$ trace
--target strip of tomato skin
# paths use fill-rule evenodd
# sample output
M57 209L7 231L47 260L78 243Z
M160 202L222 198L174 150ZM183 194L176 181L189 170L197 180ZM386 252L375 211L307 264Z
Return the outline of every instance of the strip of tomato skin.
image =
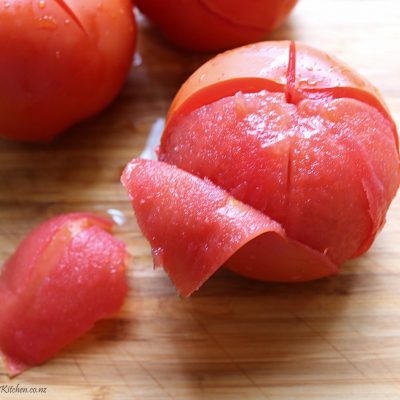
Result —
M282 241L281 249L295 253L290 240L286 238L283 228L264 214L230 196L226 191L206 180L201 179L172 165L157 161L141 160L134 159L127 166L122 176L122 182L128 191L140 228L149 241L153 250L155 264L162 265L182 296L188 296L198 289L229 259L244 246L261 235L268 233ZM338 269L323 255L319 254L318 259L314 259L314 252L304 246L304 253L309 255L319 267L319 272L313 271L311 279L336 273ZM263 256L269 257L264 251ZM262 258L260 264L266 259Z

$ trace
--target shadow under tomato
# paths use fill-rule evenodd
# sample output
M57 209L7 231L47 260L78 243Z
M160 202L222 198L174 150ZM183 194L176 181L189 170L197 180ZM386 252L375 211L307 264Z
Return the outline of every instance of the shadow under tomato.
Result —
M263 397L268 391L268 386L306 384L320 380L331 384L339 379L348 380L359 378L361 373L346 359L334 340L343 336L358 334L343 316L346 312L351 296L357 293L357 287L365 288L363 278L350 271L332 278L307 283L285 284L251 281L224 269L218 272L197 292L190 298L181 300L180 311L176 313L185 317L186 332L181 325L180 335L171 340L173 348L168 361L161 365L150 363L153 373L172 397L182 395L186 390L196 388L191 398L204 398L206 392L212 399L222 392L229 398L238 398L245 388L245 393ZM172 324L181 324L177 318Z

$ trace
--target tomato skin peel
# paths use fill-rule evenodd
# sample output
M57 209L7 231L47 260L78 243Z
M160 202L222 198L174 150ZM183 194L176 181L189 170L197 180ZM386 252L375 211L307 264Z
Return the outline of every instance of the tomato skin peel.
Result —
M263 40L268 33L277 28L283 23L296 4L298 0L253 0L244 6L243 0L193 0L189 1L175 0L136 0L135 3L143 13L151 19L171 42L185 49L200 51L212 51L225 49Z
M398 189L400 177L397 130L386 106L376 88L343 63L327 54L300 43L284 41L258 43L222 53L199 68L182 86L171 105L158 154L161 162L152 166L152 175L165 177L147 193L149 178L122 178L133 200L133 207L143 232L158 252L157 262L163 265L181 294L187 295L198 288L210 274L223 264L238 273L259 280L290 282L312 280L337 273L342 263L366 252L384 223L387 210ZM197 209L196 183L172 199L168 193L171 188L165 163L175 165L183 178L183 171L194 177L211 182L242 205L260 213L279 226L279 231L272 229L257 236L250 236L233 249L222 245L219 250L226 257L218 259L215 250L210 252L211 261L202 256L196 268L202 279L194 278L187 271L194 266L183 256L196 240L177 240L180 230L189 225L195 231L213 212L212 208L197 221L185 218ZM169 224L169 218L176 212L180 220L166 237L152 234L152 230ZM175 241L174 260L169 256L168 243ZM144 211L139 205L146 197L152 204ZM204 237L197 242L203 248L208 246ZM136 162L136 168L145 171L148 167ZM242 227L249 226L242 220Z
M8 373L13 376L32 366L42 363L90 329L96 321L118 311L124 301L127 291L125 273L127 252L124 244L111 235L112 221L89 213L71 213L54 217L38 226L23 240L9 260L3 266L0 277L0 349L4 359Z
M42 1L15 0L0 3L0 105L0 137L24 141L48 141L78 122L94 115L105 108L115 97L121 88L131 66L136 38L136 27L131 2L127 0L103 0L101 4L94 0L81 1L73 0L48 0Z
M237 265L243 255L248 256L248 250L253 251L251 243L256 242L258 247L257 254L265 260L264 270L271 280L281 281L283 280L296 281L310 280L337 273L337 267L326 257L288 238L283 228L264 214L232 197L225 191L206 179L204 180L171 165L157 161L133 159L126 167L122 177L122 182L129 194L140 227L152 246L155 267L162 266L167 272L182 296L189 296L225 263L233 267ZM280 269L274 268L277 258L280 262ZM278 254L281 249L286 250L282 258Z

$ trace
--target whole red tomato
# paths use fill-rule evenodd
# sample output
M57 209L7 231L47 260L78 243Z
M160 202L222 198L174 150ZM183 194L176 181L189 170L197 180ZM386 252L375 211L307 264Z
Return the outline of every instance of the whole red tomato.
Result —
M182 295L189 296L223 265L242 275L258 280L292 282L314 280L337 273L345 261L359 256L368 250L385 222L385 214L399 187L400 169L397 129L378 90L351 68L329 54L301 43L282 41L270 41L248 45L225 52L208 61L190 76L178 92L170 108L158 152L159 161L132 160L123 172L122 181L127 189L140 227L152 246L155 266L163 266Z
M296 4L298 0L252 0L248 1L238 0L136 0L135 3L143 13L151 19L161 30L170 41L184 48L202 51L216 50L235 47L244 44L261 40L265 37L267 33L275 29L284 22L288 15Z
M0 136L21 140L49 140L78 121L96 114L111 102L120 89L129 70L135 46L136 29L131 2L127 0L10 0L0 2Z

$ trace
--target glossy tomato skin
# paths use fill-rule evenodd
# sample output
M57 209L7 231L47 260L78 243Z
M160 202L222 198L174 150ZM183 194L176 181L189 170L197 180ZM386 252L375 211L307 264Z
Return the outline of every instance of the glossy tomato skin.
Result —
M32 366L42 363L91 328L96 321L118 311L122 304L127 292L125 275L126 261L126 252L125 245L111 235L112 223L108 220L89 213L71 213L57 216L43 223L33 230L20 244L13 255L5 262L0 275L0 350L3 356L8 373L13 376Z
M130 68L135 45L136 27L130 0L89 0L84 2L77 0L44 0L40 1L18 0L11 0L0 4L0 136L23 141L49 140L75 123L98 113L114 99L121 87Z
M284 92L286 87L290 45L290 41L269 41L252 44L223 52L210 60L197 69L183 84L176 95L169 109L167 123L181 114L185 114L202 106L236 93L240 91L244 93L253 93L263 90L274 92ZM299 89L306 91L320 91L324 89L335 90L334 97L355 97L383 111L389 119L390 114L379 91L364 78L344 63L329 54L302 43L296 43L296 84Z
M267 33L275 29L283 23L296 4L298 0L252 0L248 2L241 0L138 0L134 2L143 13L151 19L161 30L170 41L183 48L200 51L210 51L230 48L261 40L265 37Z

